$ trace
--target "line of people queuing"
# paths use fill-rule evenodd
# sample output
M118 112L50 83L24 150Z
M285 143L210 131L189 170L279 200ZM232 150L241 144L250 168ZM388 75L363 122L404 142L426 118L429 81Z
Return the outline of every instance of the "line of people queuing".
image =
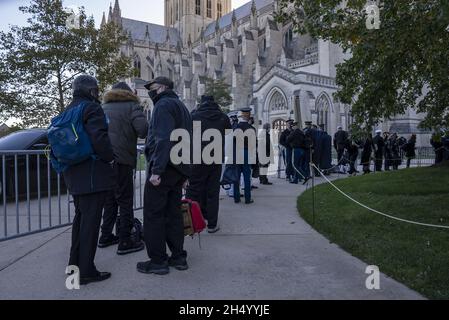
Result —
M310 161L325 174L329 174L337 169L341 173L353 175L359 173L358 162L363 168L363 173L368 174L372 172L372 164L375 172L398 170L404 158L406 159L406 167L410 168L412 160L416 158L416 150L417 136L413 133L408 140L403 137L399 137L397 133L382 132L378 130L373 138L370 134L357 138L352 136L340 126L332 139L324 129L323 124L319 127L308 121L304 129L300 129L298 123L293 120L287 120L287 129L281 133L279 142L286 169L286 178L290 183L297 184L302 181L306 183L311 178ZM436 164L449 159L449 132L445 134L433 134L431 143L435 150L436 158ZM332 146L335 150L337 155L337 166L331 166ZM319 176L319 172L315 169L314 175Z
M287 181L293 184L299 184L301 181L304 185L311 179L311 175L319 176L320 174L314 166L312 173L309 165L311 161L319 170L321 170L326 174L331 174L332 164L332 137L325 131L324 124L319 127L309 121L305 122L306 127L303 129L300 128L300 124L291 119L287 121L287 128L280 134L279 144L282 149L281 151L286 169L286 177Z
M171 140L171 133L179 128L192 134L193 121L201 122L202 134L209 129L218 129L223 137L228 129L255 130L251 122L251 109L242 110L241 120L231 124L231 120L211 97L204 96L191 114L174 91L174 84L169 78L159 77L144 85L154 105L150 123L145 116L136 93L124 82L117 83L103 96L103 104L99 100L99 87L96 79L86 74L75 78L73 85L73 98L66 111L84 105L82 112L83 126L92 145L94 156L67 169L63 173L69 192L73 197L75 207L69 265L79 267L81 285L102 281L111 278L111 273L98 271L94 262L97 247L102 248L118 245L117 255L126 255L147 249L149 260L137 263L137 271L142 273L164 275L169 273L171 267L181 271L188 269L187 253L184 249L184 225L181 207L184 189L187 198L199 203L207 224L207 231L212 234L220 230L218 223L220 184L222 173L222 164L205 164L203 158L200 164L173 163L171 157L171 151L176 142ZM138 138L146 139L145 154L148 166L144 192L143 227L143 240L133 235L134 222L133 201L134 185L133 172L136 168ZM245 164L238 165L239 175L244 175L245 187L245 204L254 203L251 196L251 172L255 170L248 163L248 146L241 151L245 157ZM268 163L260 166L265 169L258 175L262 184L270 185L267 176ZM236 203L240 202L240 184L235 184L234 197ZM267 126L264 137L267 141L271 140ZM212 142L202 142L202 151ZM167 255L167 246L172 255ZM223 156L225 146L223 141Z

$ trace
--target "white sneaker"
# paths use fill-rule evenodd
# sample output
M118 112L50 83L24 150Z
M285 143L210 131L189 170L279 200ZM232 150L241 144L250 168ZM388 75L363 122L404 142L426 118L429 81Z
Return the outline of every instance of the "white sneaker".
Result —
M220 232L220 228L221 227L217 226L214 228L208 228L208 233L213 234L218 232L219 230Z

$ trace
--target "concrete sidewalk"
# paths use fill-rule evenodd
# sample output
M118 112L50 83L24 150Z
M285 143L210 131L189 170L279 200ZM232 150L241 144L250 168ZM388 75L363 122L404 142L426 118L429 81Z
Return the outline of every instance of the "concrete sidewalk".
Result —
M296 208L296 198L305 188L301 186L291 185L282 180L273 179L275 186L262 186L254 192L255 204L247 206L243 204L235 205L230 197L223 196L221 202L220 220L222 231L215 235L201 235L202 250L199 246L199 239L186 238L186 248L189 253L190 270L183 272L173 270L168 276L143 275L136 271L136 262L147 260L145 251L130 256L120 257L115 254L116 247L98 251L96 261L98 269L112 272L112 278L108 281L83 287L77 291L70 291L65 288L65 271L70 244L70 229L61 229L37 235L0 243L0 299L275 299L423 299L420 295L393 280L382 275L380 284L381 290L368 290L365 286L367 265L338 248L316 232L299 217Z

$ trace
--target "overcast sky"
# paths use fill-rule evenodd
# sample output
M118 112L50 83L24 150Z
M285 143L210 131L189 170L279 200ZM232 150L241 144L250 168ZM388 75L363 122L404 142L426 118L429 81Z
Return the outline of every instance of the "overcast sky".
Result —
M145 21L158 24L164 24L164 0L120 0L120 6L122 10L122 16L133 19ZM26 17L22 15L18 8L25 5L29 4L30 0L0 0L0 30L4 31L8 30L8 24L21 25L26 23ZM80 6L84 6L88 15L93 15L98 25L100 23L103 11L108 12L109 4L115 2L115 0L63 0L64 6L69 6L73 5ZM250 1L251 0L232 0L234 8L236 8Z

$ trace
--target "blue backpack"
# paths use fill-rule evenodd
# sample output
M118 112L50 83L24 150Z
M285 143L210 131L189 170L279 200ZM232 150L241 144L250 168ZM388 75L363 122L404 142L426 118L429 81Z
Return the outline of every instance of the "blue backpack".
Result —
M68 110L67 110L60 115L52 119L50 127L48 129L48 138L51 149L50 157L53 169L58 173L63 173L71 166L81 163L90 158L94 158L94 151L92 147L90 139L84 127L83 118L84 110L87 104L82 102L81 104Z

